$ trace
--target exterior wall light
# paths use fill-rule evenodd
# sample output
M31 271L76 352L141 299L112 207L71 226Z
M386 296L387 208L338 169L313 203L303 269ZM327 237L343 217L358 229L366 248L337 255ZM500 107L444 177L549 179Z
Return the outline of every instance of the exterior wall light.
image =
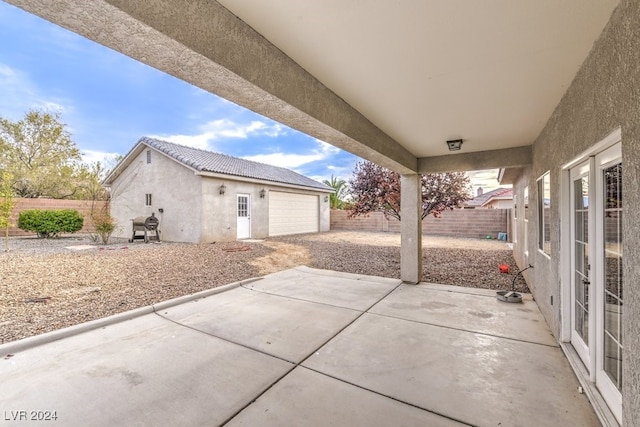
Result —
M325 195L324 200L324 202L328 202L329 200L329 196L327 195Z
M219 193L220 195L224 195L226 191L226 187L225 184L221 184L223 185L220 185L219 189Z
M261 189L263 190L260 190L259 194L260 198L265 198L266 191L264 190L266 189Z
M455 140L447 140L446 142L450 151L457 151L461 150L461 148L463 141L462 139L457 139Z

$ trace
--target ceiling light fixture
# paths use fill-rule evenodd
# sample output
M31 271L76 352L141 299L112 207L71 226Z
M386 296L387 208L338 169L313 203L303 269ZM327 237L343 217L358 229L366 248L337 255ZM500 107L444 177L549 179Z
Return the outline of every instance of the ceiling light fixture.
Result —
M457 139L455 140L447 140L446 142L450 151L457 151L461 150L461 148L463 141L462 139Z

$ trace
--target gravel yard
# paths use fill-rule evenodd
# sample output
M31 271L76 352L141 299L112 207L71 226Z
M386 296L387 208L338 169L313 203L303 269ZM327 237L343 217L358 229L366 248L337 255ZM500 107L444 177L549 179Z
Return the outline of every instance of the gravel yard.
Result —
M11 238L8 252L0 252L0 344L50 331L241 280L301 265L346 272L399 278L399 235L387 233L332 232L319 234L274 238L263 241L202 244L115 242L107 246L93 244L88 236L63 237L58 239ZM513 275L499 273L498 264L508 264L512 272L517 268L506 243L491 241L424 237L424 281L431 282L494 289L510 288ZM528 291L519 277L518 290Z

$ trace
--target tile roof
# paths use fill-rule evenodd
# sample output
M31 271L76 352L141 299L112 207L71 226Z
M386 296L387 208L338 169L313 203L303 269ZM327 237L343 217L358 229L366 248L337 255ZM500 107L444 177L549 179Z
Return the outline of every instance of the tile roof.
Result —
M329 191L333 190L326 185L288 169L265 164L227 155L181 145L143 136L137 144L144 144L161 152L179 162L200 172L209 172L268 181Z
M505 188L501 187L494 190L485 193L470 200L465 203L466 206L482 206L486 203L493 198L513 198L512 188Z

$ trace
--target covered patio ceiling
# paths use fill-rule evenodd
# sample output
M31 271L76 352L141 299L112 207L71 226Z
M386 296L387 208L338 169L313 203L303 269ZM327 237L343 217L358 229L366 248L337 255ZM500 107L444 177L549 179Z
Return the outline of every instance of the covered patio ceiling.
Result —
M333 0L311 1L287 0L138 0L62 0L48 3L35 0L7 0L16 5L257 112L402 173L522 166L530 161L530 146L539 134L610 17L619 0L535 0L514 2L510 0L394 0ZM445 142L450 139L464 139L462 151L450 153Z
M271 0L267 2L251 0L219 0L221 4L239 17L382 130L417 157L429 157L449 154L445 140L464 138L464 153L530 145L538 135L606 23L618 0L549 0L537 1L485 0L410 0L326 1Z

